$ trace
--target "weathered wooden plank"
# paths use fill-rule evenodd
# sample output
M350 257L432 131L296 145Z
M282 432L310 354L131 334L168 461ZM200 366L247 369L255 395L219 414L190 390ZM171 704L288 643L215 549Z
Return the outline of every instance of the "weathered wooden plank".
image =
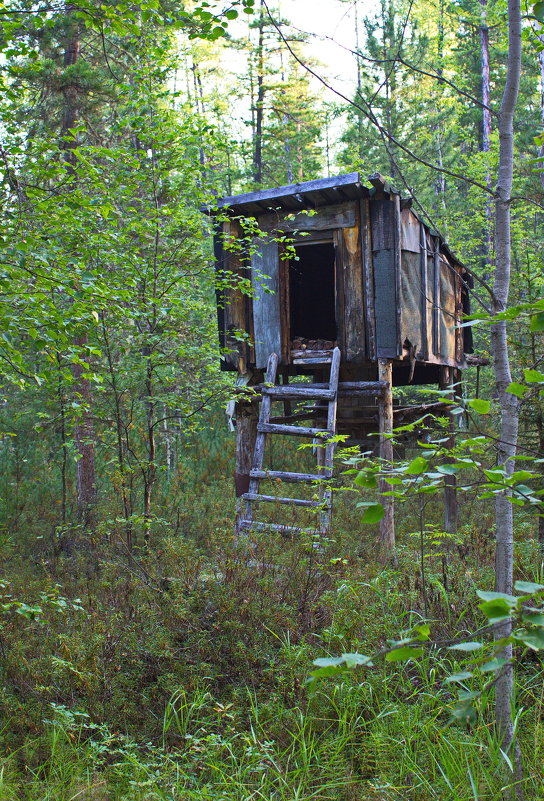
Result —
M331 400L337 395L334 390L315 388L300 386L284 386L266 387L261 388L263 393L269 395L274 399L320 399Z
M256 398L252 401L240 400L236 401L236 464L235 481L236 497L239 497L249 490L250 472L257 433L258 407L258 399Z
M245 493L243 497L247 501L259 503L260 502L271 502L311 508L323 508L323 502L303 499L292 498L277 496L272 496L255 493Z
M259 424L263 425L270 419L271 403L271 398L268 396L264 396L261 403L261 407L253 457L252 466L252 472L262 470L265 449L266 437L264 432L259 431ZM278 358L276 353L272 353L268 359L267 369L265 377L266 384L275 384ZM259 490L259 480L250 476L250 480L249 491L255 493ZM251 504L245 503L246 508L245 515L246 520L251 520L252 516Z
M344 274L343 265L345 257L344 251L345 247L342 231L335 229L334 234L335 258L335 286L334 290L335 294L335 316L337 333L335 338L345 353L345 336L346 332L345 325L344 281Z
M402 353L403 344L402 327L402 292L401 288L402 274L401 227L400 195L397 194L392 196L392 202L394 210L393 218L394 224L394 262L396 313L397 337L397 354Z
M255 339L256 367L261 368L265 367L271 353L280 354L282 349L281 336L281 322L279 280L279 255L277 242L264 239L255 239L254 244L254 251L251 256L251 277L254 294L253 301L253 315Z
M327 427L328 431L336 433L336 418L338 401L337 398L337 391L339 380L341 357L340 349L336 347L333 353L333 359L331 367L330 380L329 385L331 390L334 391L334 397L329 403L327 421ZM324 463L326 468L332 469L333 465L333 460L336 443L327 443L325 451L325 461Z
M239 290L239 283L247 280L248 272L241 249L241 228L237 220L224 221L222 232L218 236L216 247L217 252L220 256L220 261L217 268L219 283L219 302L222 308L221 314L223 331L220 344L228 351L224 356L224 361L228 366L237 369L241 374L247 370L247 345L240 337L247 329L247 312L248 298Z
M270 433L273 434L278 434L298 436L314 438L322 438L324 439L333 435L333 432L322 429L306 427L302 427L278 424L264 423L258 423L257 430L264 434Z
M401 208L401 250L405 250L416 253L420 253L420 222L416 215L407 208Z
M371 200L370 205L372 225L372 246L373 252L388 250L393 250L395 245L394 203L388 194L378 193Z
M309 358L320 358L318 357L332 358L332 349L323 350L303 349L292 349L291 354L292 358L297 358L302 359L306 356Z
M313 474L284 471L274 471L252 470L250 474L252 478L257 478L261 480L279 480L291 483L313 483L317 481L323 481L331 478L331 472L324 470L322 474Z
M364 360L366 355L363 277L361 243L358 214L355 227L341 229L341 235L343 240L342 255L342 266L344 274L343 284L344 292L344 353L346 360L356 363Z
M300 358L293 358L292 363L296 365L323 365L331 363L332 359L331 354L327 357L322 357Z
M316 526L308 526L304 528L287 525L271 523L259 522L247 519L240 521L240 529L261 530L269 530L290 533L294 533L298 534L316 530Z
M350 390L374 392L379 393L383 392L387 385L384 381L356 381L352 382L338 382L338 392L349 392ZM325 387L329 384L321 383L317 383L313 382L310 386L317 388Z
M222 198L217 201L217 208L233 207L250 203L260 203L279 199L298 194L302 196L309 192L325 190L331 188L361 184L361 179L359 173L350 173L344 175L334 176L322 179L293 184ZM213 213L213 209L211 205L203 210ZM362 185L360 191L364 191Z
M365 333L366 352L369 359L376 359L376 326L374 300L374 278L373 269L372 236L369 199L365 198L360 201L360 227L362 270L364 303Z
M277 231L285 232L308 231L322 231L355 226L356 214L356 205L355 201L350 201L320 208L312 213L302 211L296 214L280 212L263 215L259 217L258 222L259 229L264 232Z

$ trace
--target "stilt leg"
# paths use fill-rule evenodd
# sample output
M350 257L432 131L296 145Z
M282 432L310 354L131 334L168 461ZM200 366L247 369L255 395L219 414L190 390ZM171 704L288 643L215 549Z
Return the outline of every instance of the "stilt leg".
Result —
M393 460L393 446L391 440L387 435L391 433L393 426L392 368L391 360L378 359L379 380L386 382L387 386L379 406L380 444L380 458L388 463ZM383 556L386 561L395 561L395 539L394 506L393 497L386 496L381 499L384 509L384 515L380 523L380 544ZM390 486L383 478L380 483L380 493L390 490Z
M236 402L236 466L235 479L236 501L236 536L239 532L239 521L243 516L243 512L241 496L249 490L250 476L257 432L257 425L259 412L257 399L249 402L244 400Z
M456 534L458 526L458 505L457 500L456 477L453 475L445 477L444 498L444 530L450 534ZM453 374L453 368L445 366L440 368L440 390L451 388L453 396L455 394ZM445 448L452 449L455 445L455 416L448 412L448 419L449 437Z

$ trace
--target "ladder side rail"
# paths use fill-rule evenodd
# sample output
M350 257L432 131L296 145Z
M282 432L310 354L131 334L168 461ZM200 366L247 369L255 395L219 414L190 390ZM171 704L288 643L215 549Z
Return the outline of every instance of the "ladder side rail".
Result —
M258 425L253 459L252 470L257 471L261 471L263 465L266 440L266 433L260 430ZM265 379L266 384L275 385L278 361L278 357L276 353L271 353L268 360L267 369ZM263 395L262 397L259 421L260 424L268 423L270 418L272 400L270 395ZM259 494L259 485L260 479L256 478L250 478L249 493L255 494ZM251 502L246 501L245 520L249 522L253 521L253 512Z

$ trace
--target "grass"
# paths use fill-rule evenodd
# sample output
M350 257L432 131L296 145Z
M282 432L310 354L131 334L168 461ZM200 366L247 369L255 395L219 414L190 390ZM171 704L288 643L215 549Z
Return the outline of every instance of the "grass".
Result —
M23 618L12 611L3 615L0 708L6 723L0 734L0 801L349 801L496 801L510 780L507 762L494 736L492 698L479 701L478 722L468 729L450 721L453 692L442 680L463 665L439 650L409 665L382 664L320 683L312 694L304 684L314 658L355 651L376 652L424 613L416 539L408 535L417 529L417 509L407 501L398 512L399 566L384 571L375 559L375 530L358 525L359 491L337 494L334 535L317 550L312 539L253 538L250 565L232 545L231 452L215 436L187 455L163 500L183 510L169 526L158 520L151 549L134 552L129 560L114 538L96 546L101 568L93 575L83 571L75 559L62 561L43 539L43 551L5 547L10 597L33 604L46 586L62 585L62 597L81 598L82 613L50 603L39 618ZM428 611L435 637L454 636L476 630L482 622L475 607L475 589L492 587L492 551L487 518L475 503L459 549L454 542L430 550L426 558ZM544 669L538 657L517 666L519 733L525 759L527 799L544 799ZM538 581L536 551L524 530L517 547L516 577ZM429 525L440 521L440 504L429 505ZM293 465L305 470L310 454L295 454ZM285 454L273 454L274 466Z

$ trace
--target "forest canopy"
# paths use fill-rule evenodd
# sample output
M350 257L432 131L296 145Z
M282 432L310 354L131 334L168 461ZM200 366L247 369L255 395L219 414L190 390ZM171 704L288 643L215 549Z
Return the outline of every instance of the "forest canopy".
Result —
M1 754L0 799L326 799L542 799L542 702L544 494L543 202L544 198L544 7L494 0L314 0L277 4L263 0L170 2L8 0L0 4L0 425L0 552L4 566L0 587ZM246 274L216 273L209 211L223 197L344 174L382 175L466 267L471 309L477 355L453 387L394 387L396 409L437 401L440 413L393 433L387 463L349 442L339 442L333 483L334 524L326 534L235 536L235 439L223 411L247 380L220 369L228 354L217 336L217 306L228 291L256 292ZM267 450L266 470L307 472L311 450L291 444ZM456 487L460 503L455 526L443 522L443 493ZM384 550L382 515L395 504L395 537ZM282 237L283 259L301 260L288 237ZM246 244L257 237L254 221L240 221ZM320 488L311 485L307 501L319 510Z

